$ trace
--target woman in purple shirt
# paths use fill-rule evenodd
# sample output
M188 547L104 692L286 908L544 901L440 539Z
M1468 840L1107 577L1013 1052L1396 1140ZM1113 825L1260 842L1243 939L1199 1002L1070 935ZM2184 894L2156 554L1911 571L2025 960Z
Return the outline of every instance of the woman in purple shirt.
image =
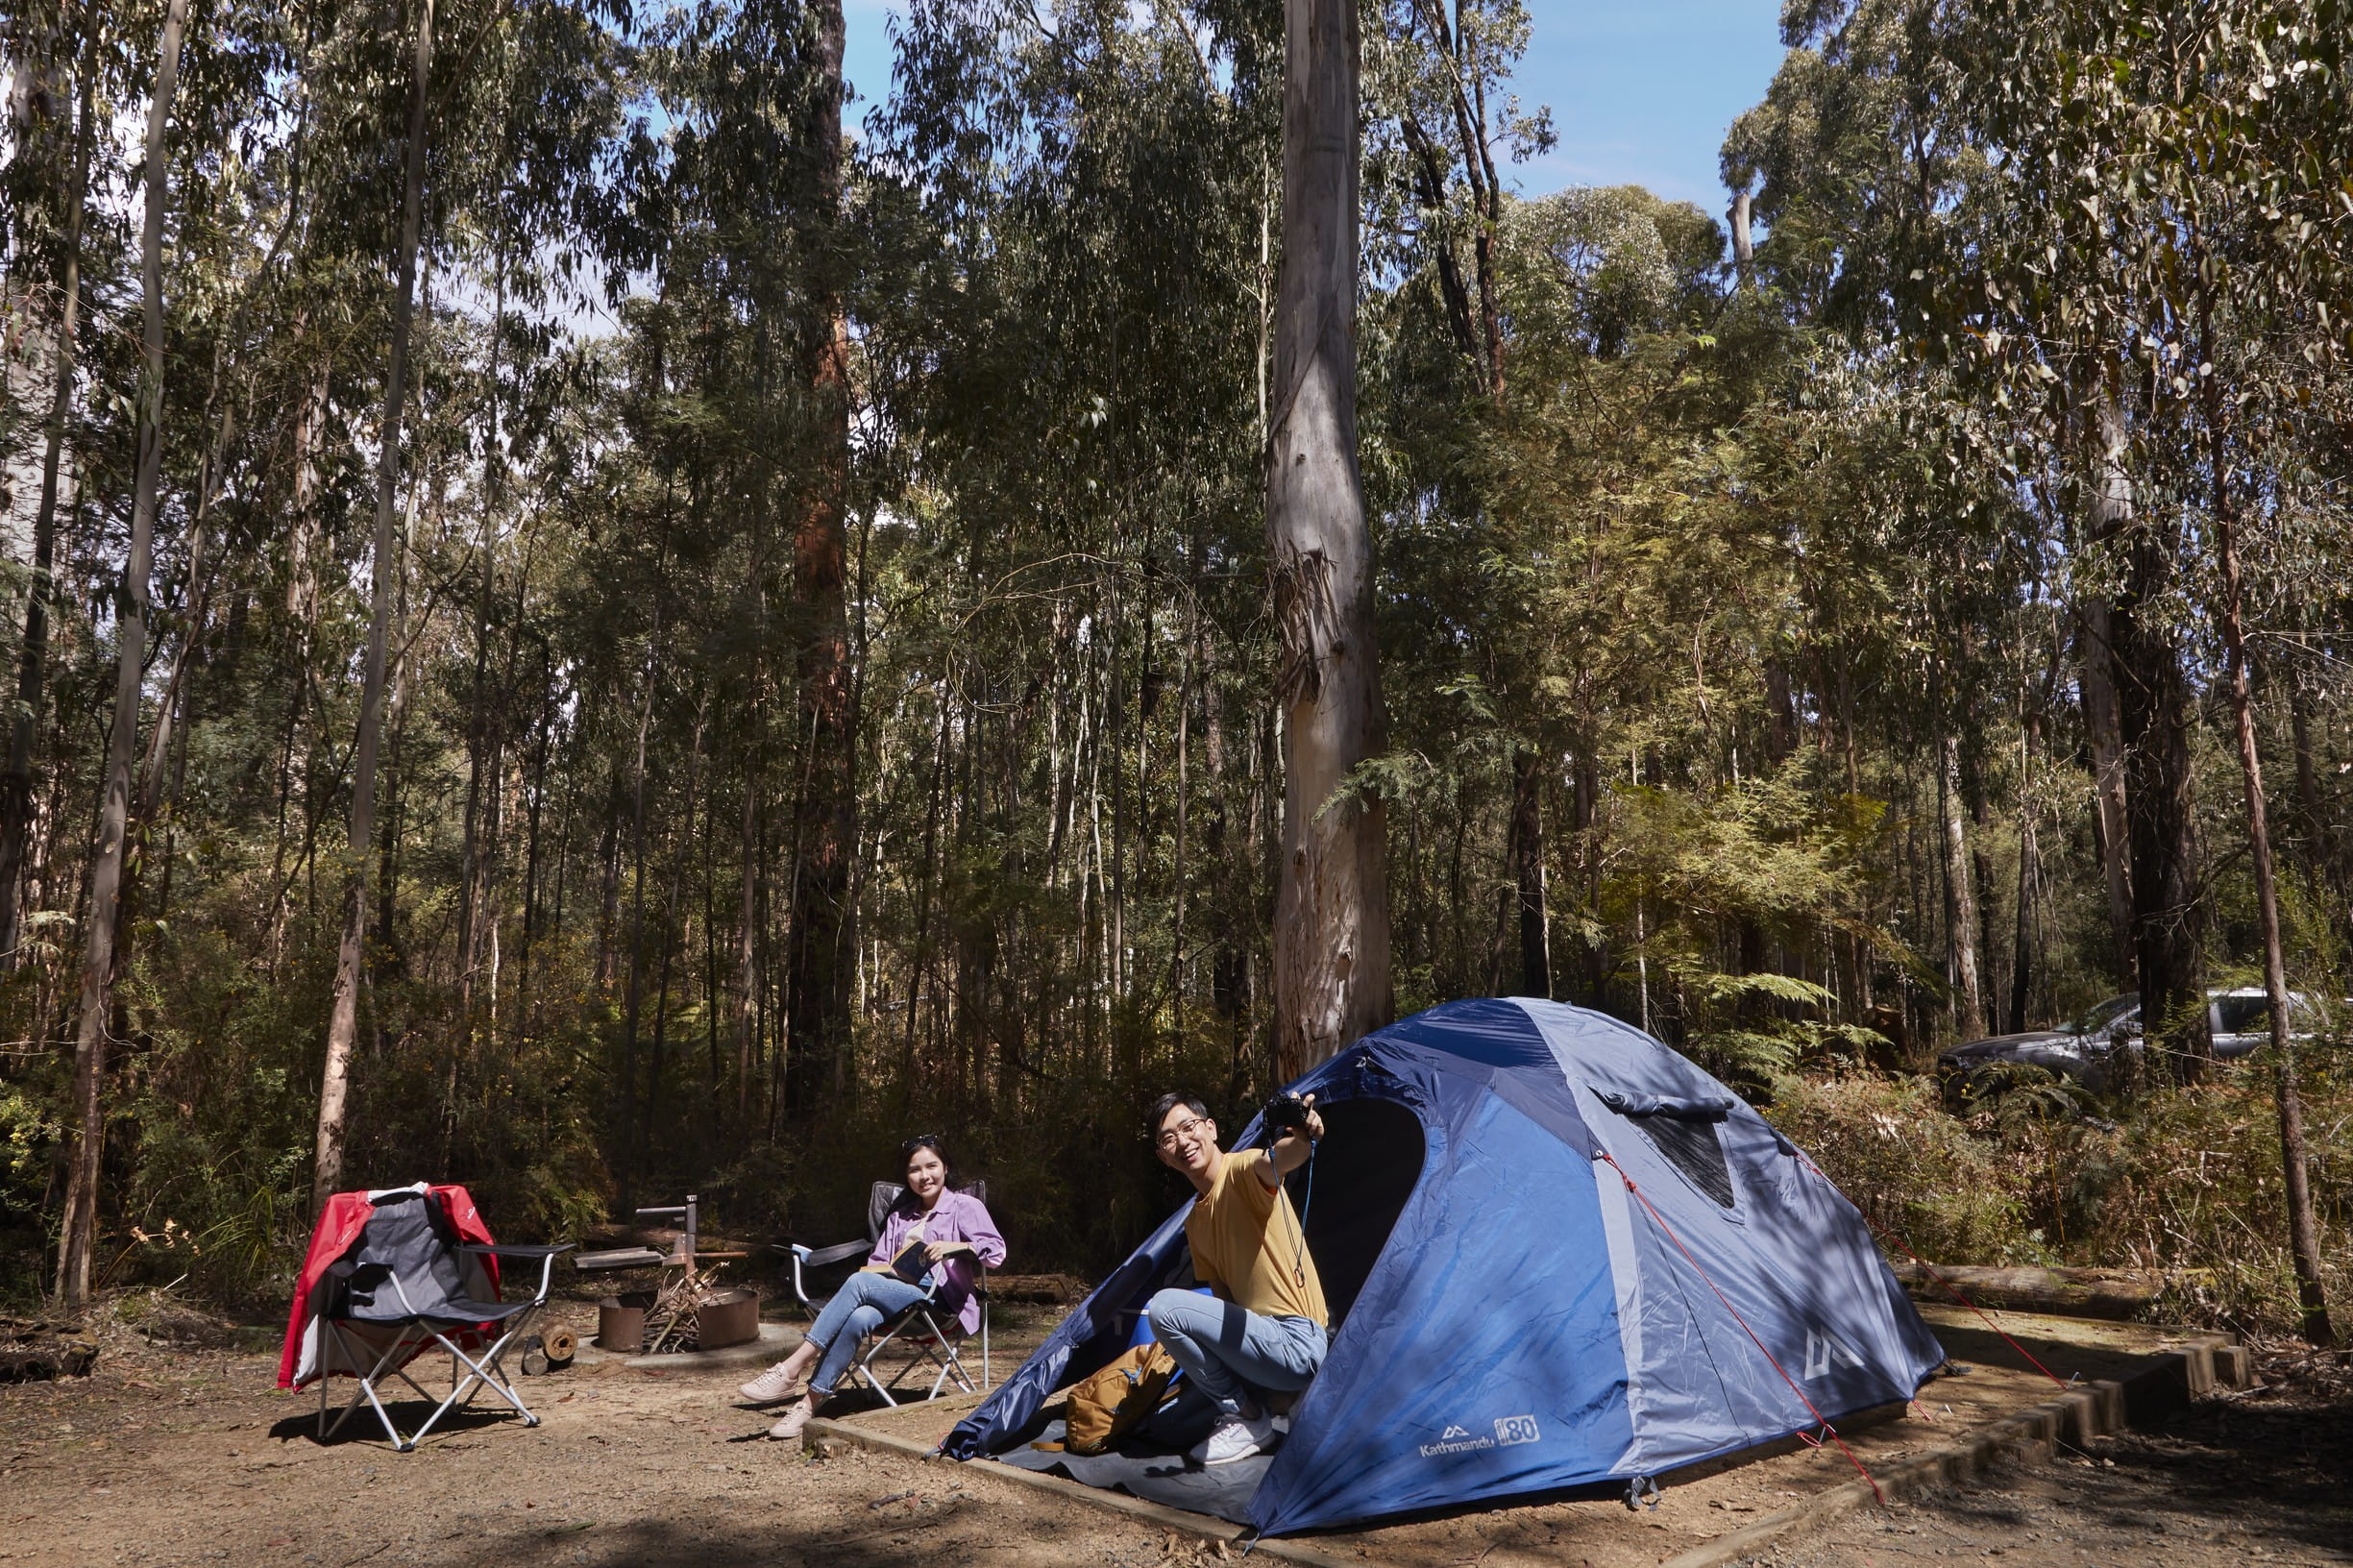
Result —
M739 1390L754 1405L793 1401L768 1435L775 1439L797 1438L819 1401L834 1392L862 1339L890 1317L925 1299L968 1333L980 1326L980 1304L973 1291L979 1266L999 1267L1005 1259L1005 1244L984 1204L976 1196L948 1188L948 1164L939 1139L926 1135L904 1143L906 1191L891 1211L868 1263L828 1301L801 1344L792 1355ZM911 1284L893 1271L893 1261L911 1244L921 1244L928 1268L920 1285ZM804 1391L801 1379L816 1371Z

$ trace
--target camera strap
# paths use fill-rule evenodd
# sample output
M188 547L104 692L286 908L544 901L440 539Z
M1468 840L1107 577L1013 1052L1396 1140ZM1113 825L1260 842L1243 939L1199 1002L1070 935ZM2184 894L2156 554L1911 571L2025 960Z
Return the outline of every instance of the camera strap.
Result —
M1306 1188L1301 1205L1295 1216L1296 1243L1294 1262L1294 1280L1299 1288L1305 1289L1304 1262L1305 1245L1304 1222L1311 1206L1316 1147L1314 1141L1310 1140L1310 1157L1306 1164Z

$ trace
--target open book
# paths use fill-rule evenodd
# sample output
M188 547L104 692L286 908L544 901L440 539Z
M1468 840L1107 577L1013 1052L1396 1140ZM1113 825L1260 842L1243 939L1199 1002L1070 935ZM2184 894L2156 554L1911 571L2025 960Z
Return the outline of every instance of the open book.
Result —
M890 1261L889 1269L893 1275L911 1285L925 1286L932 1265L926 1255L927 1242L919 1237L909 1240Z

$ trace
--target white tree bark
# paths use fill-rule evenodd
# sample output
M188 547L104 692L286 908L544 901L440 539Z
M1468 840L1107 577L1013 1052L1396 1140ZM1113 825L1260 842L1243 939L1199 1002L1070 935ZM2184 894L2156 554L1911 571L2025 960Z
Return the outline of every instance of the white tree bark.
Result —
M1949 945L1954 973L1956 1013L1955 1024L1961 1041L1978 1039L1986 1033L1977 947L1978 917L1962 811L1958 739L1948 733L1940 742L1941 797L1947 860Z
M419 247L428 90L433 44L434 3L424 0L415 48L411 111L407 140L401 245L379 453L371 620L354 767L348 872L350 884L331 1002L318 1117L314 1164L313 1210L320 1209L341 1183L350 1060L354 1045L373 844L377 759L381 731L392 601L399 569L397 521L407 355Z
M188 7L187 0L170 0L159 49L158 72L146 131L146 198L142 243L143 332L138 436L132 529L122 586L117 596L117 681L86 918L75 1062L76 1134L60 1241L58 1290L67 1308L79 1308L90 1290L105 1130L103 1087L108 1052L116 907L123 873L151 588L152 538L160 482L165 328L161 293L161 259L167 165L164 143Z
M2093 766L2103 873L2119 984L2137 986L2125 768L2108 600L2095 593L2080 606L2080 689L2088 747ZM2090 504L2089 531L2095 542L2111 539L2130 524L2133 502L2131 481L2120 457L2125 438L2121 412L2115 398L2103 389L2098 402L2093 453L2097 478Z
M1276 1071L1287 1081L1386 1021L1392 1005L1383 808L1377 799L1340 793L1351 771L1378 749L1383 726L1371 611L1371 560L1358 460L1354 343L1358 279L1359 35L1355 0L1287 0L1282 260L1274 331L1274 399L1266 453L1270 577L1282 651L1277 696L1284 712L1285 796L1273 951Z

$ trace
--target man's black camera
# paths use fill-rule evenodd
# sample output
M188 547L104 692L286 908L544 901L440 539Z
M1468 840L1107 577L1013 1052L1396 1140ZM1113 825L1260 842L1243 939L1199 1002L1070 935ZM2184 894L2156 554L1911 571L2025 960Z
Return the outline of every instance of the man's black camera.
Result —
M1300 1095L1286 1092L1276 1094L1265 1103L1262 1115L1263 1123L1270 1137L1277 1138L1289 1131L1304 1131L1308 1125L1309 1109Z

